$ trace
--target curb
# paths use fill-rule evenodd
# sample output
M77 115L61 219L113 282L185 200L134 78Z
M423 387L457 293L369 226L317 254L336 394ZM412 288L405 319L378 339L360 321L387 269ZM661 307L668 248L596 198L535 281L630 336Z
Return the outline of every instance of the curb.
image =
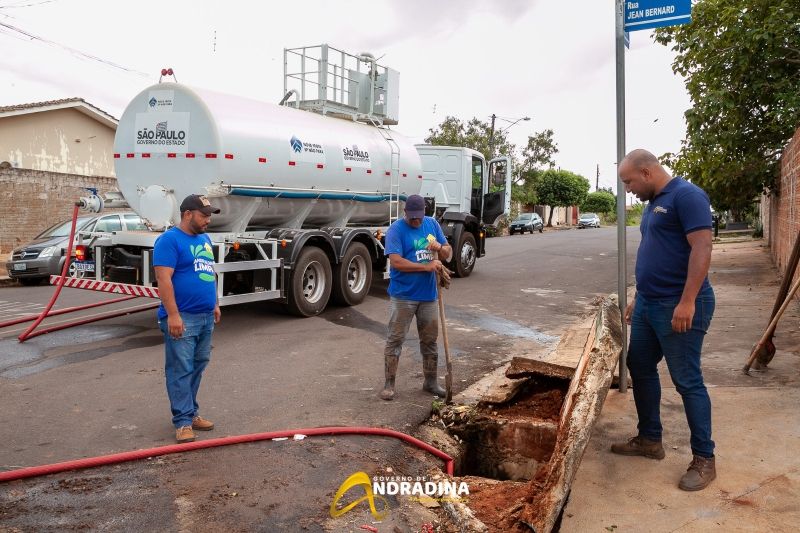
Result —
M19 284L16 280L11 278L7 276L0 276L0 287L19 286Z

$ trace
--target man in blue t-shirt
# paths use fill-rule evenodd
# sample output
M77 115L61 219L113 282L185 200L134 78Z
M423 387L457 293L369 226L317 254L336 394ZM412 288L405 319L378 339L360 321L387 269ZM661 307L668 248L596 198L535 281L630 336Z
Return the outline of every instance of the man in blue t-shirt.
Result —
M625 442L612 445L612 452L623 455L637 455L657 459L664 459L660 413L661 388L657 366L663 356L677 392L681 395L691 435L690 441L693 458L678 487L688 491L702 490L716 477L714 443L711 437L711 402L703 380L700 361L703 340L711 321L715 305L715 296L707 278L712 250L712 220L709 199L703 190L679 177L670 176L652 153L640 149L630 152L620 164L619 172L626 189L646 203L640 227L642 237L636 261L636 297L626 308L625 319L631 328L627 363L633 383L633 392L638 418L638 435Z
M424 379L423 390L443 398L446 392L437 384L438 349L437 274L445 268L437 256L447 261L452 256L452 249L445 237L439 224L434 218L425 216L425 201L420 195L412 195L407 198L403 218L394 222L387 231L385 239L385 251L390 263L390 280L388 292L390 297L390 318L388 326L388 335L384 353L385 361L385 385L379 397L385 400L392 400L395 395L395 380L401 349L412 320L416 316L423 366Z
M210 360L212 331L222 316L217 299L213 249L209 237L204 234L213 214L221 211L212 206L206 196L190 195L183 200L180 207L181 221L157 239L154 248L153 261L161 302L158 312L158 321L165 340L165 364L166 386L171 408L173 425L176 429L176 439L179 443L195 441L194 430L207 431L214 429L214 424L198 415L197 394L204 369Z

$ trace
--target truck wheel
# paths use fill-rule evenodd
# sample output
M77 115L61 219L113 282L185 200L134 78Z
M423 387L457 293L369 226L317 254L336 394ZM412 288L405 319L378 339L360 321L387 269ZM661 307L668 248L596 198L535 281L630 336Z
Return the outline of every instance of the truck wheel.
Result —
M474 268L477 255L477 251L475 238L471 233L464 231L459 239L459 243L454 252L453 264L455 276L461 278L468 277Z
M288 296L288 311L296 316L307 317L318 315L325 309L331 293L332 279L331 265L327 255L320 248L313 246L308 246L300 254L294 265Z
M341 305L350 306L356 305L362 302L370 290L372 278L372 259L365 245L359 242L352 242L349 246L340 263L335 267L333 291L332 296L335 302Z

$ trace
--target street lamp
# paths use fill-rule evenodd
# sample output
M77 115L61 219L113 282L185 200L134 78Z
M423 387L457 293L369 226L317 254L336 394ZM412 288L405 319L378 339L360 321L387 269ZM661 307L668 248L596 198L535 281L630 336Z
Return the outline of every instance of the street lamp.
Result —
M498 119L503 120L510 123L509 125L502 129L497 132L500 133L509 129L516 124L521 121L527 121L531 120L529 116L522 117L515 120L498 117L493 113L491 116L492 121L491 123L490 138L489 142L490 146L490 159L494 157L494 146L495 124L495 120Z

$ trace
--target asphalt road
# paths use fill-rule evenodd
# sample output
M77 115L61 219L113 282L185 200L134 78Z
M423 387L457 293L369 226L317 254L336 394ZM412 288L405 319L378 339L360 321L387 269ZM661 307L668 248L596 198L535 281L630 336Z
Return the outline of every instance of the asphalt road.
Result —
M199 397L202 414L218 425L209 437L318 426L383 426L410 433L429 415L432 397L421 392L421 361L413 325L401 359L397 400L385 403L376 398L383 384L383 347L388 310L385 281L375 280L370 296L361 305L351 308L331 307L318 318L300 319L285 315L275 305L253 304L223 308L223 318L214 335L212 361L205 374ZM3 470L174 443L174 437L164 385L162 338L151 311L36 337L21 345L15 340L21 326L0 330L0 426L3 437L0 466ZM592 310L595 298L617 290L616 227L596 229L559 231L494 238L487 242L488 252L468 279L456 279L445 296L449 336L454 357L455 391L461 390L514 355L538 355L551 350L564 330ZM225 478L249 465L259 453L259 466L272 479L287 479L285 491L302 493L306 506L290 504L288 495L263 516L266 529L280 527L300 517L317 516L317 529L337 484L353 471L374 469L389 464L401 467L409 449L385 439L337 439L350 448L305 444L271 454L267 448L192 453L179 461L170 457L161 473L186 477L176 463L195 473L200 466L206 474L199 479L209 494L231 483ZM52 293L51 287L0 288L0 321L41 308ZM0 486L0 513L4 502L14 501L17 509L31 508L33 499L50 486L57 494L64 477L51 476L21 487L15 501ZM65 307L109 297L86 291L65 289L56 307ZM628 270L630 279L639 236L638 228L628 228ZM174 502L159 522L163 525L180 523ZM167 501L190 497L164 488L152 489ZM315 458L326 475L309 471L309 458ZM139 511L119 510L135 525ZM108 484L102 480L115 474L95 473L103 491ZM145 476L133 465L127 477ZM88 517L86 524L98 526L97 518ZM253 507L262 508L263 500L253 499ZM26 512L16 517L24 525Z

